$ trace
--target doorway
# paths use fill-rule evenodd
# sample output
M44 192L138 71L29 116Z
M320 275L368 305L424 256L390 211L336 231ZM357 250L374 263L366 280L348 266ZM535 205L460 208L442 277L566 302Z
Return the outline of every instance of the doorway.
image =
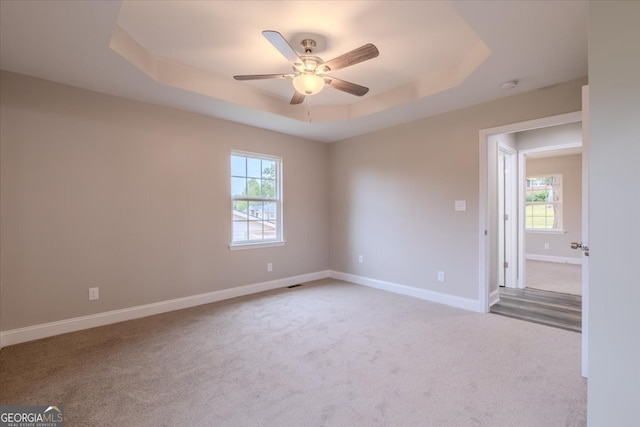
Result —
M498 151L507 152L516 150L515 134L517 133L572 123L579 123L582 118L582 112L577 112L488 129L480 130L480 148L482 155L480 159L480 191L479 258L480 264L479 291L479 301L485 312L489 311L490 303L494 303L498 290L498 276L502 269L498 268L501 239L498 208L499 204L498 185ZM518 147L517 180L513 178L516 174L512 173L517 201L518 218L525 218L525 205L524 184L526 176L525 157L546 151L579 147L581 142L571 144L557 144L537 147L530 145ZM517 250L515 255L517 267L515 271L516 287L524 289L524 279L526 274L525 255L525 227L524 220L518 220L516 242Z
M497 295L493 298L490 311L497 314L578 332L581 332L581 289L580 254L571 249L571 242L581 240L581 139L581 122L577 122L518 132L498 137L496 170L497 214L496 269ZM513 224L514 235L519 225L523 230L521 237L523 250L513 250L515 246L509 236ZM510 173L513 168L511 157L519 157L519 173ZM518 281L515 259L522 259L524 264ZM520 209L510 207L519 194L524 207ZM510 215L511 210L522 214ZM508 146L503 141L511 141Z
M521 150L523 168L525 216L524 221L524 253L525 263L523 279L525 288L529 288L578 296L582 295L581 265L582 261L581 253L571 248L571 243L582 241L582 147L576 141L582 141L581 122L524 132L518 140L523 142L552 140L555 134L560 141L567 141L565 148L555 147L540 147L534 150L528 149Z
M583 90L583 109L585 113L584 121L582 112L571 113L481 130L479 134L480 149L479 212L479 303L485 312L489 312L490 305L499 299L499 289L495 280L498 262L497 258L498 224L496 219L497 205L497 158L498 136L582 121L584 126L588 126L587 90L586 86ZM582 269L583 273L581 322L582 326L582 368L583 376L587 376L588 311L585 306L588 301L588 267L587 249L582 256ZM582 141L583 145L583 204L582 208L583 222L583 250L588 238L588 199L588 140L584 134ZM526 268L524 256L518 256L517 281L518 287L523 287ZM518 254L525 254L524 223L518 224ZM524 157L518 155L518 176L520 184L524 182ZM519 217L524 218L524 191L518 191ZM524 289L515 289L515 291L527 291Z

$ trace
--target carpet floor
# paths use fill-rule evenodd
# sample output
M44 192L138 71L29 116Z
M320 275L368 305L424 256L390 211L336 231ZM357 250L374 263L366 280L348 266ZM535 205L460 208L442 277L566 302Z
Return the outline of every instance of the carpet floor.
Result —
M582 265L526 260L526 270L525 287L542 290L575 295L582 295Z
M64 405L66 426L398 426L586 426L586 380L580 376L580 334L490 314L479 314L365 287L327 279L291 289L282 289L7 347L0 352L0 404Z

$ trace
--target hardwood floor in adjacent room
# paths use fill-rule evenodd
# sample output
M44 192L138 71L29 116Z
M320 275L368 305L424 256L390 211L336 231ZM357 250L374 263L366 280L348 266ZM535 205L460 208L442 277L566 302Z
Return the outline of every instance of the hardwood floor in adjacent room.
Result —
M581 332L581 320L582 314L581 307L583 298L579 295L573 295L528 288L524 289L500 288L500 301L492 306L489 312L509 317L546 325L577 332Z

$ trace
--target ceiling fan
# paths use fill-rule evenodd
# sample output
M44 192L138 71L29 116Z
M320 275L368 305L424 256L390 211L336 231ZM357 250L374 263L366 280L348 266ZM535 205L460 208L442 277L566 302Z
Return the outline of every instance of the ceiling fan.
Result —
M288 60L293 63L293 73L287 74L238 75L233 78L237 80L285 79L291 79L295 90L290 104L299 104L303 102L306 95L313 95L319 93L326 85L335 89L358 96L363 96L368 92L369 88L329 76L328 73L377 57L380 53L374 44L367 44L328 61L324 61L320 58L312 54L317 42L311 39L306 39L301 42L304 52L303 56L298 54L278 31L267 30L262 32L263 36Z

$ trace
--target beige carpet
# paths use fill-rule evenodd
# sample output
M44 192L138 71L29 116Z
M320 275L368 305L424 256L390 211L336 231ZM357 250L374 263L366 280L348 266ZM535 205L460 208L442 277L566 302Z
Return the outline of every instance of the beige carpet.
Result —
M586 424L586 381L580 375L580 334L490 314L477 314L395 294L327 279L293 289L284 289L8 347L0 352L0 404L63 404L68 426L464 426L582 426Z
M526 270L525 287L531 288L575 295L582 295L581 270L581 266L573 264L548 262L529 260L526 261Z

